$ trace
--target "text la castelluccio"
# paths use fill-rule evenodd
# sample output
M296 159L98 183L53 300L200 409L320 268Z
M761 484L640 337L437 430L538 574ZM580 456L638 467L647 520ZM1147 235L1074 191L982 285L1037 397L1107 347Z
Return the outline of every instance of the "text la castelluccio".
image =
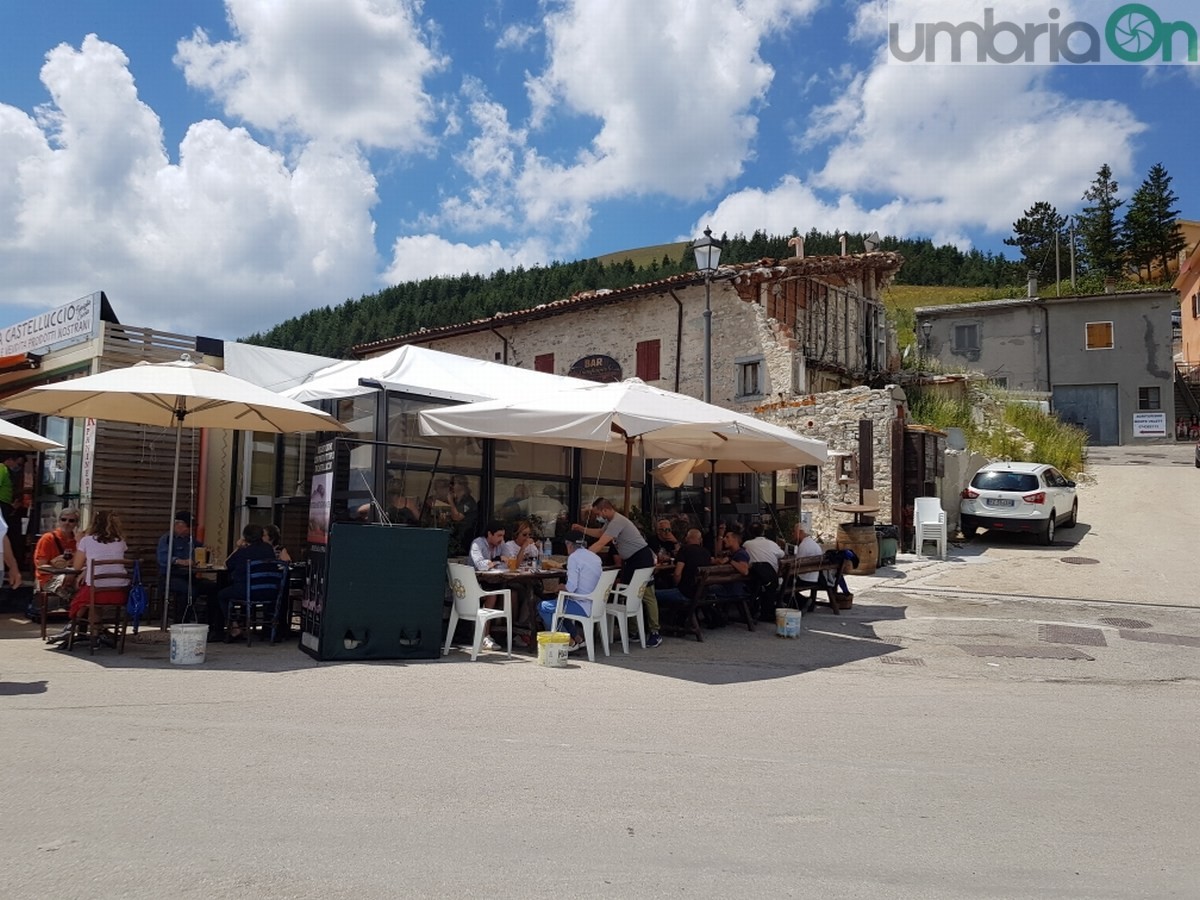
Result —
M1102 24L1103 38L1097 27L1084 19L1060 23L1061 13L1057 8L1048 8L1044 23L996 21L994 8L983 9L983 21L905 23L912 31L906 45L899 21L889 21L889 60L904 63L1050 64L1117 63L1198 63L1198 29L1189 22L1167 20L1154 8L1141 3L1126 3L1116 7ZM964 44L975 53L964 61Z

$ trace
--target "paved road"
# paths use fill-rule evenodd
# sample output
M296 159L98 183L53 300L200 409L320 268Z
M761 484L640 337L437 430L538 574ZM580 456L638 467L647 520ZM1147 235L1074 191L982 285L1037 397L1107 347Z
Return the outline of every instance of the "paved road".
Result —
M1099 466L1080 503L1085 530L1074 545L1044 550L1014 542L972 542L944 563L907 560L876 578L854 578L855 607L843 616L814 612L798 642L733 627L709 632L705 643L670 639L660 649L554 671L498 654L417 664L319 665L292 647L214 646L203 668L170 667L161 644L133 644L125 655L70 656L42 648L30 626L10 617L0 621L0 871L4 897L279 898L432 896L577 897L1065 898L1194 897L1200 880L1200 817L1194 786L1200 743L1200 615L1184 563L1157 557L1186 550L1187 532L1156 533L1200 475L1164 457L1142 467L1123 460ZM1106 556L1113 545L1124 555L1089 568L1061 562L1068 555ZM1143 489L1163 493L1144 515L1122 497ZM1105 593L1081 587L1078 572L1101 568ZM1159 586L1154 593L1138 589L1149 572Z

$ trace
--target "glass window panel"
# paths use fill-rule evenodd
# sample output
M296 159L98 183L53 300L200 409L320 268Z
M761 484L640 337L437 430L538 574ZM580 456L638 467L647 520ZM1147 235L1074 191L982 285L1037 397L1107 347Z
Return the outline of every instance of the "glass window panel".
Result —
M509 527L521 521L530 522L537 537L564 538L570 529L569 511L567 506L568 486L566 481L523 478L497 477L496 482L496 504L494 508L492 518L502 521Z
M482 467L484 442L483 438L437 437L420 434L418 415L419 410L441 407L447 405L444 401L425 400L389 394L388 405L387 442L398 444L410 444L440 448L442 452L438 465L441 469L453 468L479 471ZM411 465L420 464L401 448L388 448L388 461L395 463L406 462Z
M336 404L336 417L338 421L346 425L354 435L364 439L375 439L375 429L376 394L372 393L351 398L339 399Z
M273 497L275 493L276 445L274 433L254 432L250 438L250 482L248 494Z
M583 450L582 455L582 476L585 483L598 479L624 482L625 474L625 452L623 447L618 449L619 444L612 449L604 451ZM641 484L640 474L644 471L644 460L635 447L632 463L633 484Z
M566 477L569 473L571 460L571 450L565 447L506 440L497 440L496 445L496 467L498 471L525 472Z

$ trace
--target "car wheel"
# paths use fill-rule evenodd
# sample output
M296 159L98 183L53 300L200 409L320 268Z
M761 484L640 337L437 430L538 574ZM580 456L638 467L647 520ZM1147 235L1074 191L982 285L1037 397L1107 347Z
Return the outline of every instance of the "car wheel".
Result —
M1048 546L1053 544L1055 533L1055 512L1052 510L1043 530L1042 536L1042 543Z
M976 536L978 529L977 524L972 520L963 517L960 523L960 529L965 540L971 540Z
M1078 507L1077 500L1073 504L1070 515L1066 522L1064 523L1064 527L1069 528L1075 527L1077 523Z

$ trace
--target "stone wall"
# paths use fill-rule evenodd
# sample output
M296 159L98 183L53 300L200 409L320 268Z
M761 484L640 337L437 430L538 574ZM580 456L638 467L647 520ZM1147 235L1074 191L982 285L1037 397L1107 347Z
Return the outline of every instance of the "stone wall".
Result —
M861 387L812 395L794 400L759 407L754 414L766 421L791 429L804 436L826 440L831 456L820 472L819 488L815 496L804 495L801 508L812 512L814 533L818 540L831 541L835 536L838 524L849 520L848 514L833 511L829 506L835 502L858 502L861 475L856 465L854 477L840 478L841 459L848 453L857 460L858 450L859 420L868 419L873 422L873 484L878 494L880 510L876 518L877 523L892 523L892 473L891 434L900 408L907 409L906 398L902 389L893 384L881 389Z

